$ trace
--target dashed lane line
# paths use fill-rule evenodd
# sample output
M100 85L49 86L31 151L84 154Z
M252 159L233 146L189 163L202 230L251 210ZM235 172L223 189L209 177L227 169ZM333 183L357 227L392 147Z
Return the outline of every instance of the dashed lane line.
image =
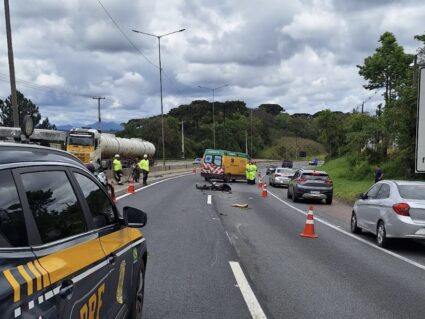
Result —
M425 265L419 263L415 261L393 252L382 248L359 237L355 235L328 222L327 222L320 218L314 216L314 220L323 224L335 230L367 245L373 248L389 255L407 263L420 269L425 271ZM287 206L304 215L307 215L307 213L300 209L288 203L270 191L269 194L282 203Z
M265 319L267 318L260 305L247 280L241 268L239 263L234 261L229 261L229 263L243 297L251 314L252 318L257 319Z
M212 204L212 195L208 195L207 200L207 204L210 205Z

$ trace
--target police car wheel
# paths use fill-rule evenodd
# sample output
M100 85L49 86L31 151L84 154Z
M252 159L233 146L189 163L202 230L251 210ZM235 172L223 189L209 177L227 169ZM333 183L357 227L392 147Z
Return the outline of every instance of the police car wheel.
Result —
M133 319L141 319L144 317L142 316L144 297L144 285L145 267L143 263L141 263L141 265L139 277L136 289L134 301L132 306L132 310L130 318Z

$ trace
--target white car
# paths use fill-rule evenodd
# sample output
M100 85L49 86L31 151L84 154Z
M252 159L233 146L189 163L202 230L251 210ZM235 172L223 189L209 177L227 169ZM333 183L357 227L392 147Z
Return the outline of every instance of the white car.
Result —
M270 175L269 180L269 185L274 186L286 186L286 188L289 184L290 179L294 176L294 170L290 168L276 168L276 170Z
M365 193L361 194L359 198L354 205L351 218L351 232L358 233L363 230L373 233L377 236L377 244L381 247L385 247L388 243L388 238L416 238L425 239L425 182L399 181L384 180L379 182L374 185Z

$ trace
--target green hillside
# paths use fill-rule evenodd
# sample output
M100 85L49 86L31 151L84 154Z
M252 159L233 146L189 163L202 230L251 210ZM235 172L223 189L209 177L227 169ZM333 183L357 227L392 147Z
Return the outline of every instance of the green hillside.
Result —
M272 142L270 146L265 147L258 155L259 158L276 159L297 159L297 154L301 151L305 151L307 154L307 158L312 158L314 157L323 158L326 152L323 145L315 141L309 139L292 137L280 137L282 138L277 138Z

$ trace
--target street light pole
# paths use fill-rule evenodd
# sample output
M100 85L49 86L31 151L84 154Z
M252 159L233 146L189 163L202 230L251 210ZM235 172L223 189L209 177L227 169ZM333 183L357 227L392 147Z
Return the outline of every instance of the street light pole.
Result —
M213 115L213 142L214 150L216 147L216 139L215 120L215 91L217 90L228 86L228 84L224 84L224 85L214 88L212 88L201 86L198 85L199 88L204 89L211 90L212 92L212 97Z
M98 131L101 131L101 116L100 105L100 101L101 99L105 99L105 97L100 97L101 96L97 97L92 97L92 99L97 99L98 101L98 123L97 127Z
M159 64L160 86L160 94L161 114L161 126L162 144L163 166L165 169L165 144L164 123L163 104L163 100L162 79L162 74L161 53L161 38L172 34L185 31L185 29L182 29L160 35L157 35L144 32L136 30L132 30L133 32L142 34L157 38L158 40L158 48Z

